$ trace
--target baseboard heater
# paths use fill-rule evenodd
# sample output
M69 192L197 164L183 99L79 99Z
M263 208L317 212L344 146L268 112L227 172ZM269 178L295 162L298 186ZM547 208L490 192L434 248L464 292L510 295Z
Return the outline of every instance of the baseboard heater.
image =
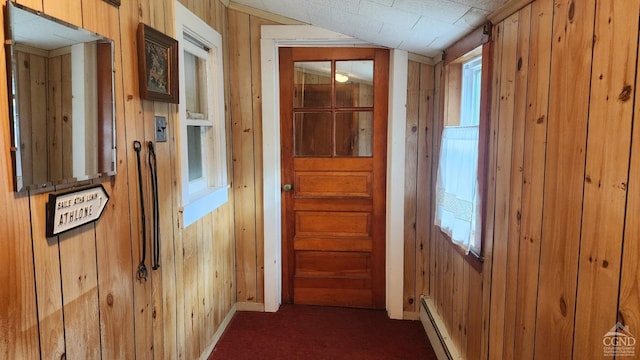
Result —
M457 349L451 340L442 320L435 310L435 307L432 300L426 296L421 296L420 319L427 334L438 360L455 360L464 359L460 355Z

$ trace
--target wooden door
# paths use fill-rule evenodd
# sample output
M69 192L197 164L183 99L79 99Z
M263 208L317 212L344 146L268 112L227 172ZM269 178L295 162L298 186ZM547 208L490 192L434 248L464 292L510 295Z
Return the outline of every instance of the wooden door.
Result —
M281 123L283 260L283 301L291 303L376 308L385 308L385 224L386 147L389 52L384 49L357 48L280 48Z

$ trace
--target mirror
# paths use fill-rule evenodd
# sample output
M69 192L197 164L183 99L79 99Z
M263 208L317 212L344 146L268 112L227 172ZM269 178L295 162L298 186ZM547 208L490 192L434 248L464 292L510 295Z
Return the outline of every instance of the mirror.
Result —
M10 76L9 86L10 116L12 123L12 150L15 179L15 191L51 191L54 186L71 185L98 177L116 174L115 143L113 41L102 36L66 23L8 1L7 12L9 28L8 35L11 46L7 48L7 65Z

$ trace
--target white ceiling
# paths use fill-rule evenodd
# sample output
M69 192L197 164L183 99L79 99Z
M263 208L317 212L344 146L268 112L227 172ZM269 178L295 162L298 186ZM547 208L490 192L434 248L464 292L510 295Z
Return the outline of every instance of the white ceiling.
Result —
M373 44L399 49L430 57L437 57L441 51L458 39L484 22L488 15L507 1L505 0L233 0L233 2L273 13L360 39Z
M9 2L9 14L11 21L11 30L14 43L26 45L36 48L46 50L52 50L80 43L94 41L102 38L86 30L76 28L62 24L41 16L37 13L15 6L13 2Z

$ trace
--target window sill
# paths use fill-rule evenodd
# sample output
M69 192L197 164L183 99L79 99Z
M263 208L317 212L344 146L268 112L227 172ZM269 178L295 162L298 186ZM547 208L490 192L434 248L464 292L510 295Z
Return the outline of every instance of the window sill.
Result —
M480 256L472 252L466 253L466 250L461 246L453 242L449 236L445 233L438 227L438 230L442 237L443 237L447 240L446 242L474 269L481 274L483 271L483 267L484 259Z
M208 188L194 195L190 196L190 202L182 207L182 220L181 224L183 229L187 227L206 215L223 205L228 201L229 195L228 196L229 187L228 185L214 188Z

